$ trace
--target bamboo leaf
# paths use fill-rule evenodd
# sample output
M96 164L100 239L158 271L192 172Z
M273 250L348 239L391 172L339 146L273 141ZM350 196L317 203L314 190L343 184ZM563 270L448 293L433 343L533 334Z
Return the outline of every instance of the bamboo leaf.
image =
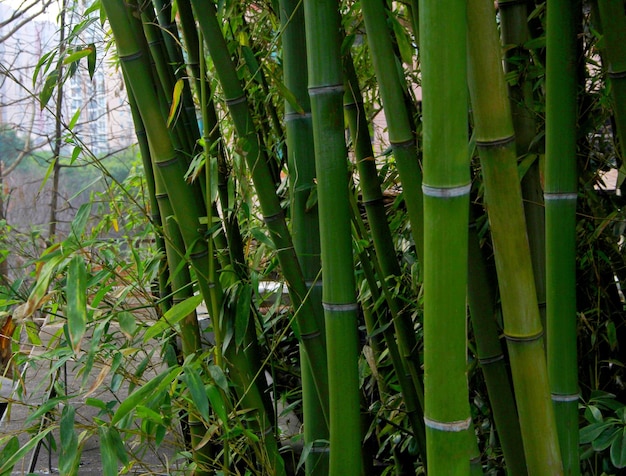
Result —
M79 48L74 52L65 57L63 64L66 65L73 63L78 62L83 58L88 56L92 54L92 50L89 46L88 48Z
M81 112L80 108L78 108L73 115L68 125L68 129L70 129L70 130L74 128L80 116L80 112Z
M183 79L179 79L176 83L174 88L171 106L170 109L167 121L167 127L171 127L170 126L178 110L183 89L184 85Z
M90 44L89 47L91 51L87 58L88 64L88 72L91 80L93 80L94 75L96 66L97 56L97 49L96 49L94 44Z
M102 425L99 429L100 443L101 450L102 472L103 476L117 476L118 472L118 463L113 442L110 436L110 430Z
M195 369L191 366L186 366L184 369L186 382L192 398L192 400L201 416L205 421L209 421L209 403L202 379Z
M54 71L48 75L45 82L39 97L41 110L43 110L46 106L49 101L58 82L58 72Z
M114 425L118 423L139 405L143 401L159 389L162 384L169 385L177 376L181 372L180 368L177 367L172 369L167 373L163 373L155 377L129 395L120 405L110 421Z
M70 405L66 405L63 409L60 422L60 435L61 449L59 457L59 474L70 476L76 474L80 460L80 454L77 436L75 430L75 411L74 407Z
M224 400L220 391L216 386L212 385L208 385L206 388L206 392L212 407L219 419L224 423L228 423L228 414L226 410L226 406Z
M71 226L72 233L78 240L85 231L86 227L91 211L92 204L88 202L81 205L72 222Z
M79 352L81 342L86 330L87 318L87 311L86 300L87 288L86 283L87 279L84 258L77 254L71 261L68 270L66 290L67 300L67 322L70 341L74 352Z
M252 288L250 284L246 283L240 288L237 306L236 309L235 332L235 344L239 347L243 344L245 337L248 324L250 317L250 312L252 296Z
M121 331L125 334L126 337L130 339L135 334L137 327L136 320L133 314L127 311L123 311L118 314L118 322L120 326Z
M165 313L162 318L149 328L144 335L143 339L144 343L153 338L162 334L168 329L171 328L180 322L198 307L203 299L201 295L195 295L181 302L176 304Z
M11 437L9 444L9 448L5 447L0 458L2 458L2 463L0 466L0 476L10 476L11 472L16 464L21 460L44 438L56 427L54 425L50 425L45 429L32 436L30 440L20 448L19 446L19 442L15 436ZM7 460L3 458L7 456Z

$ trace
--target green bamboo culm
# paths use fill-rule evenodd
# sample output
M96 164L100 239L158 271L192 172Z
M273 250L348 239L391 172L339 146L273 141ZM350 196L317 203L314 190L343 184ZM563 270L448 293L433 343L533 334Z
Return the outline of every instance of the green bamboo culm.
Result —
M309 92L311 100L317 176L317 191L320 222L320 236L323 278L323 301L326 329L329 377L330 441L330 476L359 476L361 472L361 431L358 364L357 309L353 260L346 143L344 134L343 95L339 2L331 0L304 0L305 9Z
M473 112L476 139L481 161L485 191L485 197L494 249L504 321L504 333L507 341L524 448L529 475L563 475L553 408L551 404L541 321L539 314L522 201L516 157L516 148L508 95L502 67L500 43L497 32L493 2L489 0L470 0L468 4L468 27L469 87Z
M344 66L347 87L344 99L344 108L351 135L361 191L375 253L371 253L376 260L373 267L380 263L378 269L383 293L388 299L388 312L379 312L379 326L386 329L382 332L401 389L408 418L418 443L418 450L424 464L426 463L425 431L423 421L423 389L416 335L411 317L397 297L390 296L389 286L400 279L401 271L387 218L372 146L365 109L351 55L346 55ZM392 318L395 330L389 328L389 314ZM381 294L374 286L370 286L372 293ZM366 237L368 232L363 231L360 235ZM369 264L362 261L364 268Z
M284 84L293 95L293 102L285 100L285 130L287 143L291 196L291 227L294 245L308 287L312 288L308 298L318 312L307 317L307 319L319 319L318 324L319 330L324 330L320 274L320 249L319 220L317 206L309 204L310 198L315 190L315 159L311 110L307 84L307 74L306 47L304 8L300 0L280 0L281 23L283 27L282 42L284 77ZM323 413L323 407L316 392L311 367L316 363L310 361L303 345L300 347L303 411L303 430L305 447L310 448L305 463L306 476L326 476L329 470L329 430L326 419L318 417Z
M423 198L419 185L422 179L422 174L418 158L417 145L409 112L406 106L401 79L398 73L398 69L387 21L387 14L383 2L379 0L363 0L362 5L363 15L367 33L367 39L371 52L372 61L378 81L388 129L389 137L399 174L403 183L412 183L412 187L404 187L403 193L411 225L412 235L416 246L418 258L423 261Z
M425 414L428 470L431 475L470 475L470 419L467 374L466 319L467 252L470 180L467 147L467 118L466 3L447 0L434 1L422 0L419 5L421 69L423 94L424 184L424 359Z
M604 41L603 58L606 67L611 88L611 95L613 99L613 111L621 153L622 165L619 170L618 186L623 190L626 177L626 47L626 14L623 3L618 0L597 0L598 10L600 15L602 35Z
M217 18L216 6L212 3L208 5L198 0L192 0L191 4L195 13L225 97L226 103L234 123L243 155L249 168L265 222L275 247L282 272L288 285L292 303L296 311L297 332L310 358L315 364L312 368L314 373L315 385L324 409L324 418L328 415L327 407L328 397L327 360L324 337L315 320L304 318L316 312L310 301L305 299L308 292L299 262L295 253L292 240L276 190L261 138L256 132L255 123L247 103L247 98L240 82Z
M496 318L496 312L495 283L491 281L486 260L480 247L476 224L473 220L469 226L468 289L468 302L475 339L477 356L486 384L494 422L507 467L507 475L512 476L526 476L527 472L518 417L506 362L499 336Z
M547 349L549 377L553 403L555 412L564 473L568 475L579 475L578 406L577 320L576 305L576 213L577 191L576 133L577 115L577 78L576 7L580 8L580 3L566 0L549 0L547 6L546 120L545 204L546 212L547 328Z
M545 327L546 278L545 273L545 209L543 201L543 187L541 174L540 157L535 144L537 134L536 115L534 110L533 83L527 75L531 62L531 56L525 45L530 39L528 20L528 4L515 0L503 0L498 2L500 17L502 43L507 46L507 59L505 63L505 74L515 75L515 80L509 84L510 104L516 141L518 160L522 163L525 170L521 183L527 229L535 279L535 283L542 323Z

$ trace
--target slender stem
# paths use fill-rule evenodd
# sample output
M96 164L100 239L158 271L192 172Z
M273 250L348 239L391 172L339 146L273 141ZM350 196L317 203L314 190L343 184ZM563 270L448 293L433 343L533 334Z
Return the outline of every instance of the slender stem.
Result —
M530 475L563 475L559 450L553 409L549 397L549 387L543 342L543 331L538 307L517 167L515 142L509 102L501 59L501 49L496 27L494 6L490 0L470 0L468 10L469 87L474 115L475 134L481 161L489 220L494 247L497 272L507 341L526 459Z
M549 0L547 7L546 124L546 155L545 178L547 281L547 342L549 375L564 470L567 475L580 475L578 440L578 389L576 282L576 213L577 191L576 132L577 110L577 80L576 7L580 8L580 3L563 0Z
M468 402L466 332L467 244L470 181L467 148L467 117L466 2L450 1L435 2L421 1L420 6L420 40L423 99L424 167L424 363L425 415L429 474L468 475L470 471L470 452L475 443L470 445L469 431L471 420Z

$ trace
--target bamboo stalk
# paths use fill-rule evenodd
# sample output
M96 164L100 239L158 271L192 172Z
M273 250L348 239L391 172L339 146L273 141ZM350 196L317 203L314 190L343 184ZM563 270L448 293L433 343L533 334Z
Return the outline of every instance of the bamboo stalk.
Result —
M470 475L470 418L467 377L466 332L467 243L470 181L467 149L466 26L466 2L446 1L433 2L421 1L419 11L423 102L424 166L424 365L425 417L429 473L435 475Z
M305 11L308 69L308 85L311 102L317 176L317 191L320 222L320 237L323 274L323 300L328 358L330 433L330 476L360 475L362 466L361 451L361 431L358 364L357 309L354 277L346 146L344 134L343 107L343 79L342 74L339 2L331 0L305 0Z
M415 242L419 260L423 260L423 235L424 231L423 216L423 201L422 192L419 186L422 180L422 174L419 162L415 135L412 129L412 123L406 105L401 82L397 70L396 60L386 19L387 15L382 0L363 0L361 3L373 65L379 83L380 93L387 123L389 138L402 182L406 184L414 184L414 186L402 188L411 225L413 238Z
M301 265L304 277L312 291L308 298L319 311L306 319L317 319L323 315L321 290L319 276L321 266L320 253L319 219L317 206L311 206L308 201L315 189L315 160L311 110L307 87L307 66L306 55L301 53L306 50L306 44L304 11L302 3L296 0L280 0L281 23L283 27L282 39L284 78L284 85L293 95L296 105L285 99L285 129L287 144L290 179L291 213L291 224L295 250ZM306 474L312 476L322 476L328 474L329 468L329 430L326 420L318 417L324 410L315 389L311 366L317 364L309 359L303 346L300 346L304 431L305 446L310 448L305 464ZM318 326L323 332L324 326L323 319L318 319Z
M576 213L577 191L576 131L577 119L577 80L576 7L580 8L580 3L563 0L550 0L547 7L546 123L546 154L545 177L547 281L547 331L548 369L564 470L567 475L580 475L578 440L578 401L579 397L577 349L576 276Z
M475 133L482 166L486 200L494 248L505 327L504 331L509 351L514 385L529 475L563 475L559 450L553 409L550 402L549 387L543 342L543 331L539 313L517 169L515 143L509 103L501 61L500 44L497 33L493 3L488 0L471 0L468 6L469 86L474 117Z
M193 7L223 90L230 113L240 141L241 148L252 177L266 225L274 243L282 272L288 284L293 305L296 310L297 333L305 347L311 361L315 362L314 370L316 388L323 404L328 401L328 392L327 369L324 337L315 321L305 317L316 313L309 301L305 300L307 289L280 203L278 198L260 137L256 133L253 119L247 104L246 96L239 80L219 25L214 4L208 6L198 0L191 1Z
M515 58L515 64L511 61L505 61L505 72L509 74L516 73L517 77L515 83L509 85L510 103L517 148L518 160L533 160L521 181L524 208L536 289L542 323L545 327L546 280L545 212L539 154L531 148L537 134L536 115L533 109L533 84L526 77L525 71L530 64L530 55L524 45L531 38L527 19L528 15L526 3L513 0L498 1L501 21L501 35L503 44L507 46L507 58Z
M344 108L353 144L356 164L359 174L362 195L375 251L375 268L378 264L382 290L386 296L396 335L390 329L382 334L389 349L393 367L399 381L412 428L419 443L419 449L422 460L426 465L425 431L423 423L423 388L416 334L410 315L396 297L392 298L387 291L388 283L398 281L401 275L401 270L396 256L395 249L385 210L383 197L380 186L362 97L351 56L347 55L343 62L347 78L347 86L344 98ZM388 327L387 315L383 312L381 326ZM354 220L361 221L357 211L353 211ZM368 267L368 261L362 259L362 267ZM373 294L376 290L374 282L370 287ZM362 231L363 237L367 236L366 231ZM390 352L393 346L396 353ZM357 231L365 227L357 227Z
M496 323L496 310L495 283L490 282L485 260L481 251L475 221L469 227L469 260L468 301L475 338L478 361L484 376L497 433L507 466L507 471L510 476L525 476L527 472L517 412L509 374Z
M600 14L601 26L604 43L604 60L608 63L607 67L613 101L613 110L621 154L622 164L619 171L618 187L622 188L626 174L626 16L622 2L615 0L598 0L598 10Z

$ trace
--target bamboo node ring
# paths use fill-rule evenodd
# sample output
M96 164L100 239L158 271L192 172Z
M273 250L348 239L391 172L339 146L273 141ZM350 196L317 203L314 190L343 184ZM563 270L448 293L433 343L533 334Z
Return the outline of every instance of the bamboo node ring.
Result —
M615 72L609 71L608 76L612 79L621 79L626 78L626 71Z
M310 453L328 453L330 452L330 448L328 444L315 444L309 449Z
M138 52L124 56L120 56L120 60L123 62L128 62L136 60L141 58L143 55L142 51L138 51Z
M194 253L190 253L189 257L192 260L203 258L207 256L208 256L208 250L205 249Z
M284 118L285 122L297 121L298 120L310 119L312 116L311 112L301 113L295 112L291 112L286 114L285 113Z
M579 400L579 394L560 394L552 393L551 396L552 401L559 402L574 402Z
M468 419L449 422L442 422L428 418L429 417L424 417L424 421L426 426L432 429L448 432L460 432L469 429L471 422L471 417L466 418Z
M336 85L329 85L313 87L308 88L309 96L313 96L330 93L344 93L344 88L343 84L338 84Z
M541 331L535 334L527 336L516 336L505 333L504 334L505 339L510 342L520 342L518 343L530 342L538 340L542 338L544 334L543 329Z
M323 284L322 280L316 280L312 281L305 281L305 284L307 288L316 287L321 287Z
M323 309L327 311L340 312L350 312L358 310L358 303L347 303L341 304L327 303L323 302Z
M304 340L310 340L318 337L322 334L321 333L319 330L317 331L305 334L301 334L301 339Z
M363 200L363 205L368 206L376 205L377 204L384 203L384 199L381 195L381 197L379 197L367 200Z
M577 192L544 192L544 200L548 201L549 200L577 200L578 196Z
M403 141L395 142L392 141L390 142L392 149L401 148L407 148L415 146L415 140L414 138L411 138Z
M477 140L476 142L476 146L482 148L492 148L503 147L515 141L515 135L510 135L510 136L498 139L485 141L481 141Z
M483 358L479 358L478 361L480 365L488 365L504 360L504 356L503 354L499 354L499 355L491 357Z
M246 101L246 97L247 96L243 95L236 98L230 99L228 99L225 101L228 107L231 107L245 102Z
M425 184L422 185L423 194L430 197L443 198L450 198L468 195L471 189L471 183L462 186L450 187L440 187L432 186Z
M162 168L164 168L177 163L179 160L179 156L175 156L171 158L163 161L157 161L156 163L157 167Z
M267 224L278 220L283 217L283 212L281 209L280 211L272 215L266 216L263 217L264 222Z

